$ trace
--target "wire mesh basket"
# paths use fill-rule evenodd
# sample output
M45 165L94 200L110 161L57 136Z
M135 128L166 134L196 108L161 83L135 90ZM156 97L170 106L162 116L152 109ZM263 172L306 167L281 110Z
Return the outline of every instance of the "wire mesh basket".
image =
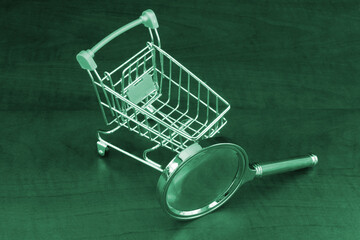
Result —
M200 139L212 137L226 124L225 113L230 109L230 105L218 94L205 83L162 49L160 43L160 39L156 28L149 28L151 41L146 43L145 47L125 62L110 72L104 72L104 77L100 76L96 69L87 69L92 80L104 119L107 125L117 124L137 133L148 139L172 150L178 152ZM153 32L155 32L157 44L154 43Z

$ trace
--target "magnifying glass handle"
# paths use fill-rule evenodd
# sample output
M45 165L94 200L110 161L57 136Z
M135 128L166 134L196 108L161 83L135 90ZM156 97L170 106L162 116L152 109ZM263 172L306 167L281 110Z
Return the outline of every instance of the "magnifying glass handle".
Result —
M295 158L293 159L276 162L263 164L254 164L253 167L256 171L256 177L260 177L268 175L277 174L296 170L308 167L311 167L317 164L318 160L317 156L313 154L311 154L311 155L303 157Z

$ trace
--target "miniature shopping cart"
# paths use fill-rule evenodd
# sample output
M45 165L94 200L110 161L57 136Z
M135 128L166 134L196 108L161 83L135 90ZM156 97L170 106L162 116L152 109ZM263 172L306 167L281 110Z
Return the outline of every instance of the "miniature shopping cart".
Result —
M166 212L177 219L190 219L202 216L214 210L227 201L240 185L256 176L260 176L266 172L266 166L255 165L249 169L246 153L242 148L227 139L220 137L213 138L224 126L227 122L224 116L230 109L230 104L206 84L161 48L160 39L157 29L159 26L153 10L145 10L138 19L116 30L90 49L82 51L76 56L81 67L87 71L91 79L105 123L115 127L109 131L98 131L98 139L97 146L98 152L102 157L109 148L117 150L161 172L157 188L157 192L161 205ZM132 57L110 72L105 71L102 77L98 72L94 57L95 53L112 40L121 34L141 24L149 29L150 40L141 50ZM112 134L121 128L126 128L155 143L153 148L145 150L142 157L137 156L104 139L103 136ZM165 168L147 156L150 151L154 151L159 148L166 148L172 150L176 155ZM314 165L316 156L312 155L301 159L308 165Z

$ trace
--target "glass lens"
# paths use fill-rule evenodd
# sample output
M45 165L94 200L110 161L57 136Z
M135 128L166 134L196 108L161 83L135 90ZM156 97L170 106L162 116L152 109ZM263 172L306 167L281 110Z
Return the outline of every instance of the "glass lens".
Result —
M244 162L241 155L232 147L222 146L220 147L212 147L201 152L186 161L184 166L176 173L169 186L167 193L166 199L169 206L180 211L192 211L206 206L215 201L226 193L238 171L240 167L240 173L242 173Z

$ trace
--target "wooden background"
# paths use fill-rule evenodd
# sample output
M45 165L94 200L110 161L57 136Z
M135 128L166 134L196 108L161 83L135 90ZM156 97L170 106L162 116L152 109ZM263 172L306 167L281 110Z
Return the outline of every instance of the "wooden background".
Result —
M0 7L0 84L1 135L0 144L0 239L304 239L356 239L360 237L360 167L360 80L360 5L357 1L101 1L2 1ZM159 173L112 150L106 159L96 155L96 129L104 126L88 75L77 64L75 56L80 50L90 48L109 33L139 16L144 9L153 8L160 25L159 31L163 48L212 87L231 103L232 108L226 119L230 121L221 134L233 139L247 151L251 162L264 162L311 153L318 154L319 164L315 168L255 180L242 187L230 201L214 213L194 221L184 222L175 221L163 213L156 200L155 189ZM96 56L100 71L111 70L142 47L148 39L147 32L143 27L138 27L103 48ZM119 144L134 152L147 146L146 142L125 132L119 135Z

